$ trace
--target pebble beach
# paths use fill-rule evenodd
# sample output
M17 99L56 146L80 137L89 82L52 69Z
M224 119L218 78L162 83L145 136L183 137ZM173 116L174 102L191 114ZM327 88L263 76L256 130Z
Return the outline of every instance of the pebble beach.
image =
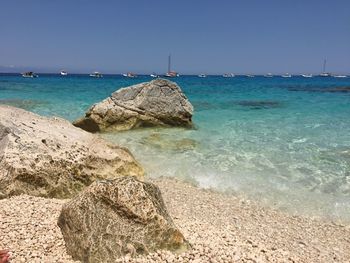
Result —
M174 179L161 178L149 180L160 187L167 208L175 223L193 248L181 254L176 254L166 251L157 251L148 255L134 257L129 254L118 262L287 262L350 262L350 224L341 224L298 216L292 216L280 211L262 207L253 202L234 196L207 190L200 189L193 185ZM74 262L66 252L64 241L57 222L62 205L69 200L49 199L22 195L0 200L1 213L0 222L0 248L8 248L11 252L11 262Z
M26 5L21 0L1 1L0 84L0 263L350 263L350 54L349 49L350 1L303 1L158 1L45 1L35 0Z

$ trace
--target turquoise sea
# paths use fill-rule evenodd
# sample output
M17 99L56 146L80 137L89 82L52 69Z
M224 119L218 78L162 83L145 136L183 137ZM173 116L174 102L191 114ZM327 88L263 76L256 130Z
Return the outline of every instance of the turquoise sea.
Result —
M154 177L163 176L175 177L190 181L201 187L224 191L238 195L293 213L338 220L350 221L350 91L339 87L350 87L350 78L338 79L330 77L324 78L319 77L309 78L296 77L288 78L275 77L271 78L259 77L250 78L244 77L224 78L220 76L209 76L205 79L194 76L182 76L171 80L179 84L194 106L195 111L193 120L197 128L190 130L175 128L168 129L152 128L116 133L102 134L107 139L129 148L145 169L148 176ZM64 77L57 75L41 75L35 79L26 79L19 76L2 74L0 78L0 103L8 104L26 109L42 115L52 116L54 115L73 120L83 115L90 105L103 99L119 88L150 80L147 76L130 79L119 76L105 76L101 79L90 78L86 75L71 75Z

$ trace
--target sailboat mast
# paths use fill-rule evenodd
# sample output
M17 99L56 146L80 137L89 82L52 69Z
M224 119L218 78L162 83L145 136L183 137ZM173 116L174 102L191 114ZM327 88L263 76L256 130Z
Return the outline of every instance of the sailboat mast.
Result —
M323 70L324 74L326 71L326 59L324 59Z
M169 53L168 60L168 72L172 71L171 70L171 56Z

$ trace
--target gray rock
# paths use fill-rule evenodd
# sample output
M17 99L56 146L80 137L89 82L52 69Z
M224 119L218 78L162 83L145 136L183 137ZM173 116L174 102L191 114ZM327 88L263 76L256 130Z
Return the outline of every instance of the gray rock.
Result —
M189 245L168 214L159 189L155 184L142 182L132 177L122 177L112 180L96 181L68 203L64 205L58 220L58 224L61 229L66 245L67 251L73 259L85 262L114 262L123 255L147 254L158 249L166 249L181 252L187 249Z
M162 79L157 79L150 82L143 83L121 89L115 92L109 97L101 102L94 105L86 112L86 116L74 122L74 125L90 132L120 130L128 130L134 128L152 126L173 126L192 127L192 121L193 107L176 83Z
M67 121L59 118L46 118L15 107L0 105L0 198L22 194L45 197L66 198L71 197L97 179L113 178L125 175L132 175L142 178L143 170L135 160L128 150L109 143L96 135L91 134L75 127Z

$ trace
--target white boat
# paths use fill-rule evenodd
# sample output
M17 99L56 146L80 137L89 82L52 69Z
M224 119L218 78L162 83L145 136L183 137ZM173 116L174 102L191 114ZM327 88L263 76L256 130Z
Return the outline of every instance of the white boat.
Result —
M198 77L203 78L207 77L206 74L199 74Z
M180 75L178 73L174 71L169 71L171 72L167 72L165 75L165 77L177 77Z
M158 75L156 73L152 73L151 75L150 73L150 77L154 78L158 78Z
M323 72L318 76L325 77L329 77L332 75L330 73L326 72L326 62L327 62L325 58L323 65Z
M20 74L23 76L21 77L28 78L36 78L39 76L33 72L27 72Z
M129 73L124 73L123 75L124 77L133 78L137 77L137 75L131 72L127 72Z
M291 74L287 73L282 75L281 76L281 77L286 78L290 78L293 76Z
M100 73L98 72L94 72L88 76L96 78L101 78L104 76Z
M231 78L236 76L232 73L226 73L222 75L224 78Z
M178 77L180 75L176 72L171 70L171 55L169 55L168 58L168 70L166 74L163 76L167 77L171 77L170 78L174 77Z
M264 77L273 77L272 73L266 73L268 74L264 75Z
M332 77L339 78L347 78L347 75L335 75Z
M60 75L65 76L69 75L68 74L65 70L61 70L60 73Z
M245 77L252 78L256 76L249 74L248 74L244 76L247 76Z
M311 78L314 76L311 74L302 74L301 76L305 78Z

